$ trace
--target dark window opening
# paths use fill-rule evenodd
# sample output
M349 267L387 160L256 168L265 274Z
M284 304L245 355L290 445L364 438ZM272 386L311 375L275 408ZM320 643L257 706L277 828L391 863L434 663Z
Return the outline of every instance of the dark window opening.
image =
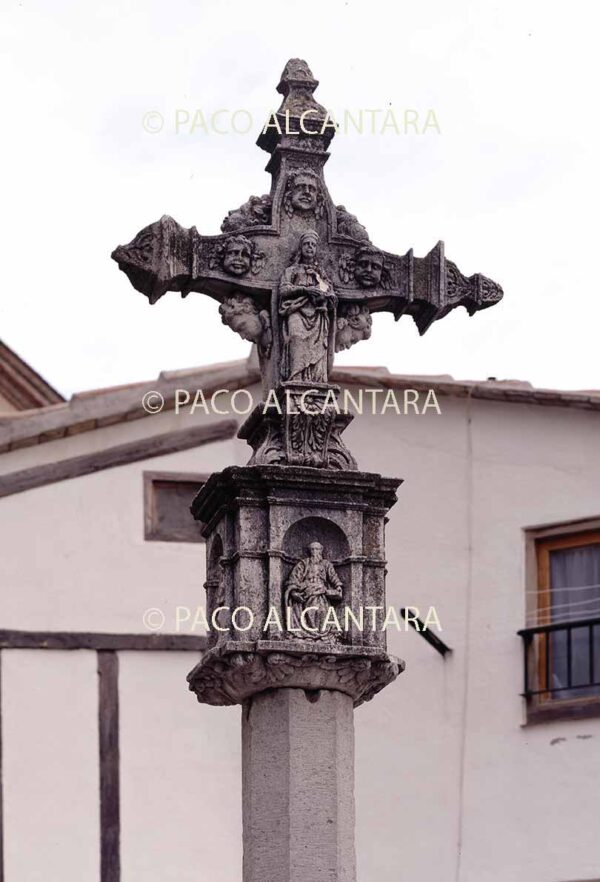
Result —
M190 511L191 503L205 482L206 475L192 475L184 473L144 472L144 505L145 539L150 541L203 542L200 523L195 521Z

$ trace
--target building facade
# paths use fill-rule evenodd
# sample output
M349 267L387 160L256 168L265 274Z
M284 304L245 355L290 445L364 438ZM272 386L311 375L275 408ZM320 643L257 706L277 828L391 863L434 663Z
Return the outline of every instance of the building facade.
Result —
M336 369L333 377L361 408L344 437L362 469L404 479L387 528L388 603L431 623L430 641L401 617L387 628L388 649L406 661L406 670L396 682L356 712L357 853L359 878L393 882L598 882L600 873L597 819L600 807L600 393L561 393L509 382L460 383L448 377L394 377L383 369ZM1 608L3 865L5 882L102 882L112 861L120 861L122 882L234 882L241 874L241 799L239 709L197 705L184 680L205 644L199 610L204 606L205 559L200 527L186 515L190 499L210 472L248 461L249 447L235 436L248 402L261 400L258 371L251 361L163 374L153 382L84 394L0 416L0 513L3 539Z

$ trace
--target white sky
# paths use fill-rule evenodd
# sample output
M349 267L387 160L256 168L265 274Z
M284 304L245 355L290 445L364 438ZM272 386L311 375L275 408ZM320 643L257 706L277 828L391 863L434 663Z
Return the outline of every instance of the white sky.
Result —
M103 0L99 4L72 0L5 0L0 15L0 76L4 85L1 113L3 261L0 336L63 393L150 378L162 371L245 356L249 346L221 324L215 302L197 293L183 301L172 292L151 309L110 258L111 251L165 213L205 234L217 233L223 217L253 194L268 193L267 154L253 145L265 115L279 104L274 86L288 57L304 57L321 83L315 97L334 111L392 107L400 120L405 109L434 110L442 133L337 135L325 174L333 200L356 214L378 246L402 254L411 246L420 257L444 238L447 254L465 274L481 271L504 285L503 304L469 319L462 309L437 324L421 339L410 319L375 316L373 338L338 357L339 364L382 364L402 373L449 373L458 378L521 378L540 386L600 389L600 295L596 259L599 197L598 40L600 5L595 0L502 2L455 0L252 2L205 0ZM256 122L249 135L174 131L176 108L188 110L247 109ZM145 133L141 120L148 111L159 111L166 121L160 134Z

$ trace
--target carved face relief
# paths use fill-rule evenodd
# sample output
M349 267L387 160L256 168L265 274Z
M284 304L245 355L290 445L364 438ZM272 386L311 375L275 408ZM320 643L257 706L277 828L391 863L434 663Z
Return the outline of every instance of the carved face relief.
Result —
M384 260L382 253L374 249L366 249L359 249L356 256L355 263L354 276L359 285L364 288L371 288L375 287L380 283L383 271Z
M227 325L244 339L255 342L261 337L262 329L257 310L250 298L242 295L238 297L231 297L226 299L219 308L223 323Z
M250 296L240 294L236 294L225 298L219 309L223 324L227 325L244 339L258 344L264 354L268 356L270 352L271 341L270 319L267 310L259 310Z
M243 236L235 236L227 240L224 251L223 258L223 268L227 273L238 276L244 275L249 271L251 263L252 249L250 241Z
M324 212L324 203L320 180L317 174L309 169L299 169L290 173L287 180L283 203L283 209L290 218L296 212L307 214L312 212L319 218Z
M315 259L317 250L317 238L305 236L302 241L300 249L300 252L303 262L309 263L313 263Z
M213 245L209 253L209 270L221 270L230 275L240 277L246 275L250 269L254 276L261 270L265 262L266 256L257 246L255 241L243 235L233 235Z
M309 549L309 553L312 560L316 562L320 562L323 558L323 547L319 542L315 542L310 544Z
M352 304L346 307L342 307L338 316L335 343L336 352L347 349L359 341L369 339L371 335L372 323L372 318L367 305Z
M318 190L314 179L306 175L299 175L293 186L291 194L291 203L294 208L303 211L308 211L316 208Z

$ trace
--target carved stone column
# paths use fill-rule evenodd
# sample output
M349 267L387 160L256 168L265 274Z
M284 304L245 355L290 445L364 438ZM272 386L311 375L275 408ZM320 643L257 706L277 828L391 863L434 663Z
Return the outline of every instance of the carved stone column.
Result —
M403 670L403 663L387 654L383 623L386 606L384 524L400 481L362 472L341 437L352 417L339 407L336 387L330 383L333 353L370 338L373 312L412 316L420 333L461 305L471 314L500 302L501 287L480 273L466 278L446 256L441 241L423 258L386 252L372 244L366 229L343 205L335 205L325 184L324 169L336 125L313 96L318 84L305 60L289 59L277 88L283 100L270 125L265 126L256 143L271 155L266 170L273 176L270 194L252 196L224 219L220 235L201 235L194 226L186 230L168 216L142 229L128 245L116 248L112 255L134 286L154 303L169 291L204 293L218 301L222 322L257 345L265 401L251 413L239 433L254 450L248 466L226 469L210 478L191 507L207 541L207 607L210 618L215 613L209 649L187 678L199 701L213 705L244 704L244 795L246 882L350 882L354 879L351 789L351 721L350 708L370 699ZM278 853L272 864L265 854L275 841ZM319 699L311 705L304 693Z
M244 882L355 882L354 823L353 708L368 700L400 674L405 664L387 654L384 621L386 608L384 526L388 509L394 504L399 481L355 470L342 471L294 465L256 465L230 468L211 476L192 505L194 516L203 522L207 546L207 587L209 616L219 605L219 630L211 632L210 647L187 678L199 701L214 705L242 704L244 854Z

